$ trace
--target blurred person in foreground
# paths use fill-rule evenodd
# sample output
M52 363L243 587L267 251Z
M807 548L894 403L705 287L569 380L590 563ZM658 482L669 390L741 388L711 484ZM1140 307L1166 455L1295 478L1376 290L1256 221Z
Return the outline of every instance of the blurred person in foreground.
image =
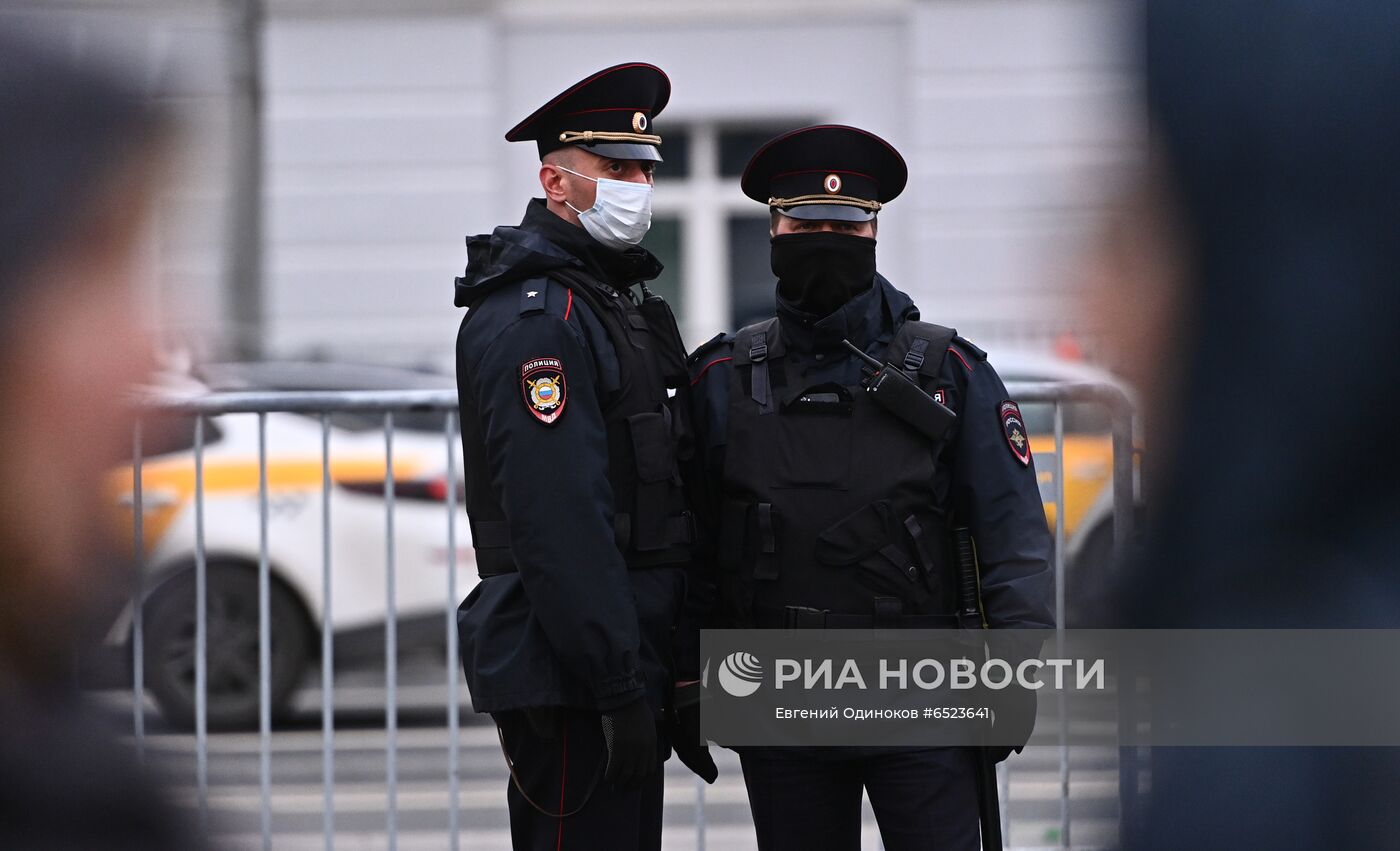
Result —
M511 776L506 790L515 849L658 849L661 843L663 766L672 745L685 763L712 783L716 771L697 734L670 737L676 677L671 644L685 594L693 531L677 463L684 450L685 405L674 397L687 387L683 346L669 307L646 287L662 266L640 243L650 224L652 176L662 138L652 124L670 96L670 82L660 68L632 62L599 71L553 98L506 134L507 141L533 141L540 154L539 180L545 197L530 200L521 223L467 238L468 267L456 284L456 305L468 307L456 344L468 515L481 581L458 610L461 656L474 708L496 720ZM685 714L699 731L694 704Z
M142 235L150 216L169 127L114 67L73 64L45 45L0 31L0 482L0 805L0 849L187 849L201 847L159 798L155 785L109 737L102 722L84 712L74 687L74 650L112 600L125 592L126 579L105 540L102 475L130 455L132 420L126 392L148 373L150 342L137 311Z
M1051 543L1021 414L984 352L950 328L925 323L912 299L876 271L877 213L902 192L908 177L904 159L883 139L854 127L823 125L796 130L769 141L750 159L740 183L745 195L770 207L772 270L777 279L775 317L712 340L691 356L698 454L706 474L702 515L715 545L710 578L717 593L709 623L740 628L797 629L955 629L959 624L958 566L953 558L955 527L968 527L976 543L980 584L975 627L1034 629L1051 627L1049 558ZM860 848L861 798L868 794L885 847L893 851L996 847L994 766L1027 741L1034 722L1034 694L1008 688L996 726L998 747L738 747L761 851ZM900 370L925 408L942 412L935 428L919 431L873 400L865 385L866 362L845 345ZM1028 658L1038 647L1014 648Z
M1148 391L1152 472L1146 554L1133 565L1125 595L1125 625L1154 628L1400 628L1400 479L1389 469L1400 412L1400 27L1400 7L1385 0L1199 3L1149 0L1146 7L1146 90L1155 132L1154 170L1110 240L1098 316L1114 329L1125 356L1119 367ZM1151 791L1130 834L1130 847L1145 849L1393 849L1400 840L1400 756L1394 748L1167 748L1153 749ZM1378 676L1390 678L1395 659L1379 659Z

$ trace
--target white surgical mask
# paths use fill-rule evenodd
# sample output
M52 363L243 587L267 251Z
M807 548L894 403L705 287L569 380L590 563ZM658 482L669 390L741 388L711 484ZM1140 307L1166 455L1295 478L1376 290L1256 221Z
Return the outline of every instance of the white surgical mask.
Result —
M555 166L562 170L597 183L595 202L588 210L578 210L565 200L566 205L579 215L582 226L597 241L610 248L620 251L640 243L648 231L651 223L652 186L648 183L641 183L603 178L592 178L562 166Z

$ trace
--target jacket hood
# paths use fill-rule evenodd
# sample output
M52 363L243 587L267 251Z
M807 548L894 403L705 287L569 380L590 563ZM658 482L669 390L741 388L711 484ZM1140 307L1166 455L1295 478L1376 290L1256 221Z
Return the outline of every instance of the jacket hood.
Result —
M544 199L534 197L528 204L520 225L499 227L490 235L478 235L467 239L469 261L466 273L457 282L455 303L459 306L468 306L499 286L513 282L536 279L553 270L566 267L583 271L597 280L621 290L629 288L638 282L652 280L662 272L662 264L647 250L638 245L618 252L594 240L582 227L568 223L548 209Z
M456 278L454 304L458 307L468 306L496 288L508 284L538 277L552 270L567 267L582 269L583 263L538 233L518 226L499 226L492 233L466 237L468 263L463 276Z

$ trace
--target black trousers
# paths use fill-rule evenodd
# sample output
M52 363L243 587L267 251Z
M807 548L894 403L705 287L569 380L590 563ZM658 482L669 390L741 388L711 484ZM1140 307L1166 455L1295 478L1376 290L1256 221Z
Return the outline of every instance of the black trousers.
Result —
M816 755L796 749L762 748L741 750L740 755L760 851L857 851L860 847L862 789L868 794L886 851L978 851L980 844L974 752L971 748L937 748L873 753L865 752L849 757L833 756L829 751Z
M522 711L512 711L492 714L503 736L505 750L514 767L514 779L506 781L513 851L660 851L664 780L659 753L657 771L638 787L614 790L602 779L607 754L597 712L559 709L543 724L538 717L534 726Z

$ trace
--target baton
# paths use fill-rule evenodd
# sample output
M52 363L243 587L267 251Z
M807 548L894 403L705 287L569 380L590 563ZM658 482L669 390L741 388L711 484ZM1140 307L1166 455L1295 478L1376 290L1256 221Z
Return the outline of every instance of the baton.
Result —
M985 746L975 747L976 779L981 840L983 851L1001 851L1003 844L1001 829L996 768L991 749ZM986 628L978 601L978 581L974 546L970 531L967 527L957 527L952 530L957 563L959 596L958 619L961 625L974 624L981 628Z

